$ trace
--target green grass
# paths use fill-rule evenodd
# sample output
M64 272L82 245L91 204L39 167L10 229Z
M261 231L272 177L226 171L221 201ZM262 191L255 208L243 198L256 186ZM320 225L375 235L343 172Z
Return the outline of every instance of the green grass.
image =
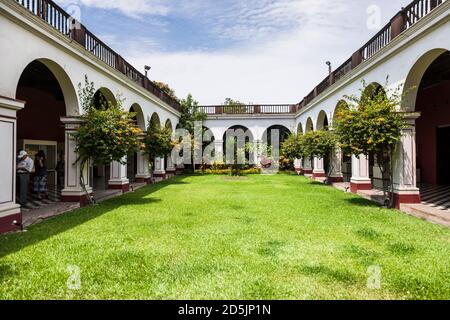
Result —
M263 176L257 175L241 179L232 179L222 176L188 176L148 187L93 207L84 208L31 227L27 233L0 236L0 299L450 299L450 230L397 212L382 209L360 198L293 175ZM367 289L369 266L380 266L382 273L381 290ZM81 290L69 290L66 285L69 275L68 266L78 266L81 271Z

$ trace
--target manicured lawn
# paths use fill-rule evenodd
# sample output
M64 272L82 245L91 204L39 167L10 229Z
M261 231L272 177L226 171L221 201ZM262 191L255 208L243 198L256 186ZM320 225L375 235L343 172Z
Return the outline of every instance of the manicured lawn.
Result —
M237 180L221 176L188 176L145 188L95 207L85 208L32 227L27 233L0 236L0 299L240 299L450 299L450 230L394 211L383 210L362 199L293 175L274 176L253 176ZM368 270L369 266L380 266L382 271L381 290L367 289ZM79 266L81 273L81 290L69 290L66 284L69 276L68 266Z

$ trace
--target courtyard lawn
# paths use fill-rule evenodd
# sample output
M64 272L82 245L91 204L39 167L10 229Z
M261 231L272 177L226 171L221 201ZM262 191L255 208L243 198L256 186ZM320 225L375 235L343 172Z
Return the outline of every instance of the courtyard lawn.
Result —
M384 210L360 198L294 175L261 176L257 175L237 179L221 176L187 176L144 188L136 192L35 225L25 233L0 236L0 299L450 299L450 230L395 211ZM368 289L367 282L372 266L379 266L381 271L381 289ZM67 282L77 285L76 277L70 277L71 265L80 268L80 290L68 290Z

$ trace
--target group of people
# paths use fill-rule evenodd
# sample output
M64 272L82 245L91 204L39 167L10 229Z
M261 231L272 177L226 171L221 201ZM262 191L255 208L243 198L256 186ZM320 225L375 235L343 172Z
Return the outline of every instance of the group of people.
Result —
M34 168L33 192L35 192L40 199L48 198L48 191L47 176L48 176L46 155L42 150L37 153L34 161L25 150L21 150L18 156L17 163L17 183L19 199L19 203L24 207L28 202L28 195L30 178Z

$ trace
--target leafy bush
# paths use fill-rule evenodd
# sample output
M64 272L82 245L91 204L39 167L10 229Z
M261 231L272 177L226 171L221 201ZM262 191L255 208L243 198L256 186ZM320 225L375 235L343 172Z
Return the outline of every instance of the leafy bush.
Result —
M133 119L134 115L123 110L122 106L123 102L120 97L117 97L117 104L112 104L111 102L101 99L97 105L94 98L95 94L95 87L93 82L89 82L87 76L85 79L85 87L79 86L80 99L82 103L84 113L81 117L82 122L77 130L74 134L77 144L76 151L78 155L78 160L84 164L89 160L95 165L107 165L114 161L123 163L126 155L137 150L142 147L139 137L142 132L135 124Z

